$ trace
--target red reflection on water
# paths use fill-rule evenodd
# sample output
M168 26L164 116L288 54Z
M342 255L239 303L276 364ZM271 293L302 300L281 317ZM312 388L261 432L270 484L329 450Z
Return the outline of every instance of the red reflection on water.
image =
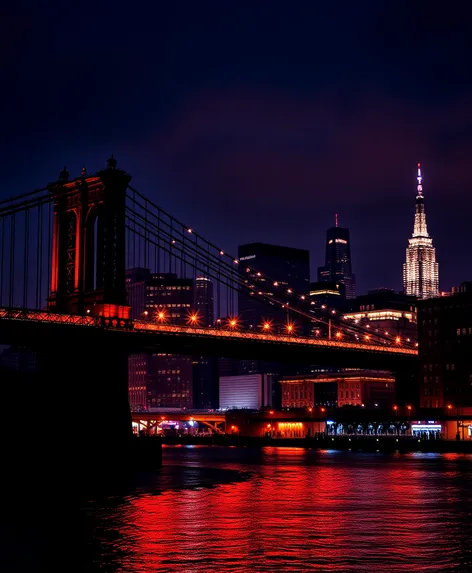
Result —
M247 464L242 449L233 450L235 461L207 462L205 450L190 453L182 448L178 453L182 462L188 455L197 475L188 475L189 483L198 484L198 471L212 465L227 470L251 471L246 479L229 483L227 477L216 476L213 487L166 491L161 495L142 494L125 500L103 526L113 529L119 536L114 548L122 552L119 571L134 572L158 571L204 573L223 572L307 571L317 567L325 571L401 572L405 571L442 571L459 559L458 547L462 545L470 514L464 507L450 507L451 488L455 491L471 483L470 478L453 484L448 476L450 468L441 468L456 461L443 456L438 460L309 452L303 449L266 448L261 464Z

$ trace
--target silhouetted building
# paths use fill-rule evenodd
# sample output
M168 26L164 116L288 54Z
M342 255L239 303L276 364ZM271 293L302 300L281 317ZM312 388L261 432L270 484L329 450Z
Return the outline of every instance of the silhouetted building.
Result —
M292 300L287 291L291 290L295 293L309 294L309 254L307 250L261 243L252 243L239 246L238 257L242 268L252 268L250 272L245 273L247 283L257 285L256 292L284 297L288 296L292 305L296 305L296 299ZM302 324L299 316L295 317L288 310L258 300L254 297L242 293L238 293L239 318L243 324L256 330L261 328L263 323L267 321L275 328L282 328L289 322L293 320L296 324L298 333L309 332L308 325ZM290 373L305 372L296 365L286 365L282 366L277 363L252 360L240 360L237 373L242 375L255 373L276 375L289 368Z
M419 401L421 407L445 407L449 405L454 408L472 407L472 292L468 283L463 283L462 287L455 288L452 295L420 301L418 305L420 384Z
M439 296L439 270L435 250L432 239L428 233L424 205L422 178L420 164L418 164L417 183L416 208L413 233L406 251L406 260L403 266L403 282L405 294L417 297L423 299Z
M257 285L257 291L266 294L284 294L289 289L299 293L307 294L309 290L309 254L307 250L261 243L252 243L239 246L238 255L242 269L246 265L254 270L246 274L247 282ZM251 325L255 328L259 328L264 320L268 320L282 325L286 324L288 318L287 310L271 306L243 293L238 293L238 300L239 317L244 324Z
M191 408L193 404L192 357L163 354L147 354L141 353L130 356L128 363L129 379L129 396L131 408L135 410L156 407L174 407ZM126 289L133 319L144 319L157 322L161 320L174 324L185 324L194 308L194 292L192 279L182 279L171 273L151 273L149 269L137 268L126 272Z
M336 226L327 230L325 258L325 265L318 268L318 282L341 283L345 285L345 296L349 299L354 298L356 294L355 277L352 271L350 240L349 229L337 226L337 215L336 218Z

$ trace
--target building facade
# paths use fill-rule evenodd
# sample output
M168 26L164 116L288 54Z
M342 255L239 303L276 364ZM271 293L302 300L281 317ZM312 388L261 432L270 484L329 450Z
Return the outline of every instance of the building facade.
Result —
M350 236L349 229L338 227L338 221L336 215L336 226L328 229L326 238L325 265L318 268L318 282L341 283L344 285L346 298L350 299L356 296L355 276L352 271Z
M258 410L264 407L272 407L272 388L273 384L272 377L266 374L248 374L250 375L232 376L221 376L219 382L219 401L221 409L245 409Z
M459 414L463 408L472 407L472 291L465 282L461 287L455 289L452 295L435 298L420 302L418 315L419 327L419 361L420 365L419 382L419 403L421 407L444 408L450 407Z
M417 179L416 212L415 210L414 228L412 237L408 240L409 244L406 250L406 258L403 268L403 285L405 294L416 297L420 299L425 299L439 296L439 267L436 261L436 254L432 239L428 233L424 205L422 177L420 164L418 164Z
M323 375L283 378L281 382L282 388L282 408L308 408L325 407L329 409L346 406L364 406L368 408L387 408L393 405L395 400L395 378L391 373L375 371L348 371L336 373L328 373Z
M345 319L361 326L369 326L374 334L382 334L387 337L398 337L407 342L413 342L417 340L417 297L404 295L391 289L376 289L347 302L343 315Z
M141 354L130 355L128 362L128 382L130 406L134 410L146 410L150 408L165 407L192 408L193 404L192 357L163 354ZM185 324L195 307L193 279L180 279L174 273L152 273L149 269L137 268L126 272L126 286L132 319L163 320L172 324Z

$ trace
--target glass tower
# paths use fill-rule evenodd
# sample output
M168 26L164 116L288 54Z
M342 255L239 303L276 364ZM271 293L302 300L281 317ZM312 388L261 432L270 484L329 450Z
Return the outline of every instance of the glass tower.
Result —
M432 239L428 234L424 204L421 168L418 162L417 181L416 210L412 237L408 240L409 244L406 250L406 261L403 266L403 284L405 294L417 297L421 299L426 299L439 296L439 271Z

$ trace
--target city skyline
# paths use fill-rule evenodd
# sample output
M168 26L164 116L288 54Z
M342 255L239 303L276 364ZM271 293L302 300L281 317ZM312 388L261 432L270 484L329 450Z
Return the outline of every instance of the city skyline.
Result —
M109 9L96 5L92 11L95 23L102 29L100 42L93 46L80 46L70 41L68 25L79 17L71 5L19 12L7 7L9 26L4 35L5 53L12 55L4 72L7 116L1 135L4 153L2 197L24 192L53 179L65 163L72 174L78 174L84 163L92 173L112 151L124 167L134 174L135 186L207 237L215 237L229 251L236 253L238 244L261 241L311 249L313 269L323 261L324 235L336 212L351 233L353 261L360 293L378 287L402 288L401 266L404 261L404 242L411 232L411 183L418 160L428 175L428 219L434 234L444 290L472 276L468 255L472 248L467 219L472 175L468 165L472 151L471 110L472 81L467 71L471 41L462 14L430 7L426 14L419 6L367 4L345 5L342 19L334 6L316 5L287 10L282 3L272 2L270 12L255 5L248 12L239 5L206 9L191 5L150 7L145 19L129 14L127 4L115 2L111 27ZM375 269L359 255L369 249L378 262ZM87 76L87 97L77 90L77 79ZM50 85L60 77L62 90L51 93ZM119 43L113 37L117 29L128 30ZM152 26L155 21L160 23L159 35Z

